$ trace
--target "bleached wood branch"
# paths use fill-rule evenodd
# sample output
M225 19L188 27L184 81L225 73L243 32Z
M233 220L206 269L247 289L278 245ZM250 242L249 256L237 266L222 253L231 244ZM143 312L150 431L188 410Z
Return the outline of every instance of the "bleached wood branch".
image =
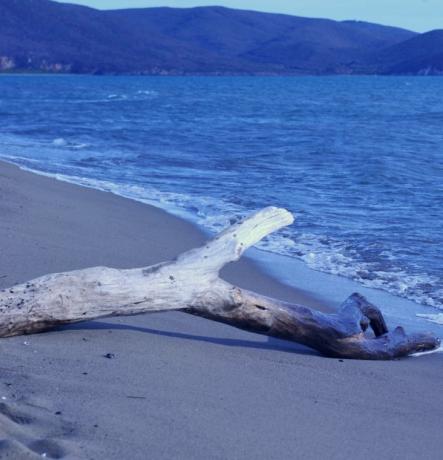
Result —
M40 332L58 325L112 316L131 315L157 311L182 310L243 329L308 345L326 355L339 357L369 359L389 359L435 348L439 345L438 339L430 334L407 336L400 327L389 333L381 312L358 294L353 294L343 305L338 314L326 314L298 305L284 303L234 286L219 278L219 271L227 263L238 260L245 250L269 234L293 222L292 214L283 209L268 207L233 225L202 247L186 252L173 261L143 268L124 270L100 267L47 275L0 292L0 337ZM373 335L365 333L369 325Z

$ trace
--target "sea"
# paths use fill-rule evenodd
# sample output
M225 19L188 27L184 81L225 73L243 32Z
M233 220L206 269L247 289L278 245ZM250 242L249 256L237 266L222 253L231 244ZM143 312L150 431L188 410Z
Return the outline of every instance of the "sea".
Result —
M443 316L443 78L354 76L312 77L165 77L9 75L0 77L0 157L28 169L93 188L105 190L162 208L195 223L210 235L229 225L230 220L270 205L287 208L296 216L295 224L260 242L252 256L284 281L326 298L336 292L339 285L366 292L386 293L385 302L394 304L397 315L420 316L441 323Z

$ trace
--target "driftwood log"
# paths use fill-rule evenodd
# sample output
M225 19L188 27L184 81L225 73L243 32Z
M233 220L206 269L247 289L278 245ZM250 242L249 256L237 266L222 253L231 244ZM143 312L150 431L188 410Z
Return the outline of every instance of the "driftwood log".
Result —
M180 310L246 330L303 344L331 357L366 359L391 359L439 347L439 340L431 334L406 335L401 326L389 332L382 313L359 294L353 294L345 301L337 313L327 314L298 305L285 303L234 286L219 278L219 272L226 263L238 260L244 251L267 235L293 222L292 214L283 209L269 207L230 227L203 246L184 253L175 260L148 267L127 270L99 267L47 275L0 292L0 337L41 332L59 325L106 317L172 310Z

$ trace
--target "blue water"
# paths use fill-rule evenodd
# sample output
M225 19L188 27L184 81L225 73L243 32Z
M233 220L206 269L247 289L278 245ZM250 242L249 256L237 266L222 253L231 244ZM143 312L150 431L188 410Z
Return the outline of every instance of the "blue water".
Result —
M299 259L315 270L344 276L364 285L381 289L426 305L443 308L443 87L443 78L405 77L197 78L4 76L0 78L0 155L22 165L80 183L109 190L154 204L186 216L212 232L225 226L230 218L269 205L285 206L296 215L296 224L263 242L262 249Z

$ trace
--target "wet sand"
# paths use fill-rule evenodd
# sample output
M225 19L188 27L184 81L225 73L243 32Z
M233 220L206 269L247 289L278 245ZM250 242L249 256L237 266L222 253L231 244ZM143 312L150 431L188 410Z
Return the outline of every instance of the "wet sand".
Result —
M325 358L304 347L248 333L179 312L170 312L126 318L115 318L74 325L43 334L2 339L0 343L0 458L67 458L90 459L213 459L376 458L441 458L443 420L443 357L439 354L388 362L343 361ZM79 187L23 171L0 161L0 287L6 287L48 273L98 265L129 267L148 265L170 258L204 241L204 236L193 226L158 209L106 193ZM239 285L273 296L321 308L328 308L306 293L290 288L264 274L250 261L244 260L224 270L223 276Z

